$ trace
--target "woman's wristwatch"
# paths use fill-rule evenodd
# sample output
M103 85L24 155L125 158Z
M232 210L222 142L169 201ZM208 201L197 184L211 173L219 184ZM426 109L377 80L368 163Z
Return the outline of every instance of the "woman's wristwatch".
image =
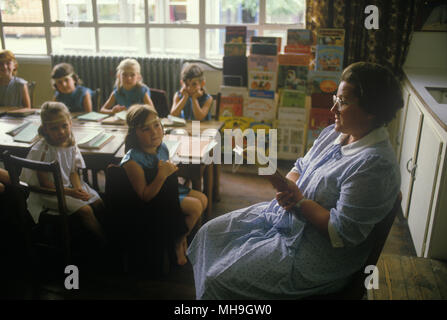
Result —
M307 200L303 197L302 199L298 201L294 207L296 209L300 209L301 207L302 202L305 200Z

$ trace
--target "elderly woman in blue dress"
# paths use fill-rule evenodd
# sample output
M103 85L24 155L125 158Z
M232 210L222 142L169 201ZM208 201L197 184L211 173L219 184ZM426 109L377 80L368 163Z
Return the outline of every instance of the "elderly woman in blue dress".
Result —
M398 109L403 106L400 85L388 69L372 63L358 62L349 66L343 71L341 80L331 111L335 117L335 123L323 130L308 153L302 158L298 158L295 165L287 175L288 190L276 193L276 199L231 212L208 222L198 231L189 248L187 254L193 266L197 299L294 299L315 295L326 294L340 290L349 282L350 277L364 264L373 244L366 238L376 224L381 221L392 208L400 190L400 172L385 126L393 119Z

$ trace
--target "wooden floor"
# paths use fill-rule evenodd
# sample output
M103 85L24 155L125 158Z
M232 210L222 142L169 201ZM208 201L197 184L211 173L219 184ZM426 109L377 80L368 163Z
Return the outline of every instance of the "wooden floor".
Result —
M194 281L191 264L173 268L168 276L155 280L115 273L104 263L96 270L85 270L80 268L80 289L69 291L64 289L64 273L57 276L42 276L40 289L32 294L27 286L23 284L23 293L18 293L18 297L29 298L33 295L40 299L170 299L190 300L195 299ZM402 216L397 216L378 264L379 274L379 289L370 290L364 299L377 300L407 300L447 299L447 262L421 258L417 258L411 240L406 221ZM223 166L221 180L221 201L215 204L211 219L220 215L258 202L271 200L274 196L275 192L266 179L257 175L254 168L240 167L237 174L231 173L232 166ZM282 171L286 173L293 163L281 163Z

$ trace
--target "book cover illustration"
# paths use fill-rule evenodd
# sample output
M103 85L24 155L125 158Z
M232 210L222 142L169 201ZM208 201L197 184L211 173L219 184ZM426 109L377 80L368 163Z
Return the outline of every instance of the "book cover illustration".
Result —
M247 49L246 44L242 43L225 43L224 46L224 55L227 56L246 56L246 53Z
M300 91L306 90L308 74L308 67L306 66L281 65L279 64L278 72L278 76L277 85L278 89L302 90Z
M247 87L247 56L223 56L223 81L224 85L229 86L236 86Z
M305 124L301 121L291 120L285 119L287 120L279 120L275 121L275 127L277 128L278 146L277 152L279 159L290 160L294 160L301 156L303 152L304 148Z
M272 72L254 71L250 70L249 72L248 70L248 76L249 90L253 90L276 91L276 80L277 74L276 72Z
M280 93L280 105L279 103L280 108L283 107L305 108L306 99L306 95L304 91L282 89Z
M330 109L315 108L311 108L309 118L309 124L307 134L306 150L309 150L312 146L314 142L324 128L334 123L335 121L334 115L331 113Z
M280 52L281 48L281 44L282 40L281 37L276 37L258 36L252 36L250 40L251 43L257 43L270 44L277 45L277 52Z
M296 53L311 54L311 46L309 45L295 45L291 46L287 45L284 48L284 52L287 53Z
M233 116L234 117L222 117L218 120L224 122L224 125L222 129L241 129L241 131L243 131L248 128L249 128L250 124L256 120L252 119L254 118Z
M332 109L331 108L333 104L333 94L329 93L315 93L311 94L311 104L312 108L328 109Z
M345 29L327 28L322 28L318 30L317 35L317 45L323 45L340 46L344 46Z
M341 72L319 71L310 70L308 76L308 80L310 87L311 93L328 93L335 94L338 88L339 83L341 76Z
M278 54L278 46L275 44L256 43L252 43L250 47L250 54L254 54L267 55L274 56Z
M313 41L312 37L312 33L311 30L305 29L288 29L287 32L287 44L288 46L301 45L311 45Z
M278 55L278 61L279 65L294 65L305 66L309 66L310 59L310 55L308 54L288 53L284 53L286 54L282 54Z
M258 55L249 55L248 58L247 66L249 71L253 70L258 71L273 72L277 72L278 68L278 57L276 56Z
M257 98L249 97L246 104L244 104L243 116L252 118L256 121L270 121L275 119L276 115L276 105L277 99L271 99Z
M246 43L247 30L247 26L226 26L225 31L226 29L226 43Z
M279 107L278 110L278 120L290 120L306 122L307 112L307 108L287 107Z
M222 121L221 119L226 117L241 116L242 116L243 104L243 97L234 95L235 96L221 96L220 107L220 111L219 120Z
M344 47L339 46L317 45L316 54L316 70L321 71L342 71L343 65Z

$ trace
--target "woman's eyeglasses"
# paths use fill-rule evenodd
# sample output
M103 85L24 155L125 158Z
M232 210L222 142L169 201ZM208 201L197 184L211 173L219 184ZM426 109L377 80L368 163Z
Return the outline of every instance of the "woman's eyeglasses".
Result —
M350 105L347 102L339 98L338 96L334 95L333 96L333 104L334 104L337 106L337 110L340 112L341 111L343 106L346 105Z

